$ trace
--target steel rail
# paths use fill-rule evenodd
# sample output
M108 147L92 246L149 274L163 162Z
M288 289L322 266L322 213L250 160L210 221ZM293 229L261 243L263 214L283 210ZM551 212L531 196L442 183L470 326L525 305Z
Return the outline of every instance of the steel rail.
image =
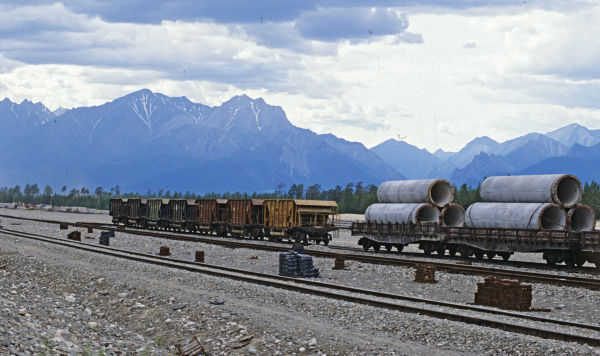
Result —
M433 317L483 326L549 339L581 343L593 346L600 346L600 338L596 338L504 322L476 317L406 305L356 296L341 294L321 289L309 288L288 283L311 285L315 287L348 292L373 296L381 298L406 300L412 302L430 304L457 309L466 309L472 311L509 316L543 322L589 329L598 331L600 326L543 318L522 314L500 311L457 304L397 295L381 292L318 282L247 271L225 267L190 262L129 251L125 251L103 246L97 246L81 242L75 243L41 235L6 229L0 229L3 234L26 238L64 246L124 259L226 278L308 294L314 295L392 310L421 314Z

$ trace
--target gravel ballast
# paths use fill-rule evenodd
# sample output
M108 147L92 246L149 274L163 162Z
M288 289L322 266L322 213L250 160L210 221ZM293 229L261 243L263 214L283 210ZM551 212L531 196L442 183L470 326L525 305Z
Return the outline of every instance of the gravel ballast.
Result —
M598 354L598 350L583 345L547 340L416 315L394 312L212 277L160 268L2 235L0 265L8 264L0 273L0 317L8 322L0 325L0 353L11 350L27 354L50 349L76 354L88 349L95 351L102 349L108 353L127 352L166 354L173 351L170 346L198 335L211 354L385 354L558 354ZM413 283L414 271L408 268L363 264L347 261L347 270L332 270L333 260L315 258L315 263L322 271L321 281L463 303L472 302L476 284L483 278L437 272L438 283L433 285ZM142 237L118 233L110 245L157 254L159 246L168 244L175 258L193 259L194 249L205 249L207 262L269 273L277 273L277 253L242 249L229 249L217 246ZM555 308L552 312L537 315L596 323L598 292L579 289L534 284L534 306ZM1 224L12 229L64 237L68 232L52 225L4 219ZM253 334L251 343L236 350L237 340ZM94 238L83 241L97 243L99 232L94 231ZM222 305L212 305L211 301L226 302ZM41 218L62 220L47 215Z

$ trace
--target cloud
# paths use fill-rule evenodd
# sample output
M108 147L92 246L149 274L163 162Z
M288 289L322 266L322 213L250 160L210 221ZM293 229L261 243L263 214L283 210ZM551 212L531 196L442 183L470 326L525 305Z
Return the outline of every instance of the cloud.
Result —
M366 39L373 36L394 35L402 33L408 28L409 23L406 15L398 13L392 9L374 8L321 8L315 11L303 12L297 19L295 23L295 27L303 37L315 40L324 41L335 41L347 39Z
M506 32L505 41L508 50L507 55L507 69L525 73L531 73L549 75L577 80L592 79L600 79L600 43L596 37L600 30L600 23L597 19L600 15L600 5L590 6L583 8L578 8L565 12L537 10L519 16L521 20L511 30ZM511 55L520 52L519 56Z

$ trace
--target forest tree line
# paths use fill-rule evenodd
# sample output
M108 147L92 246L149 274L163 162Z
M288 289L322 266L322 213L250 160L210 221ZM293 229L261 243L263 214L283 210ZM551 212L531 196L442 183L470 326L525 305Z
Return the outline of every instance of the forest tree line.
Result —
M257 193L235 192L197 194L190 192L180 192L165 190L159 190L155 192L150 189L144 194L128 192L121 192L119 185L106 190L100 186L91 191L84 187L77 189L64 186L58 191L47 185L42 189L36 184L27 184L23 187L0 187L0 202L7 203L42 204L58 206L78 206L90 208L108 210L110 198L152 198L187 199L191 200L216 198L227 199L272 199L276 198L295 199L328 200L337 201L339 213L357 213L362 214L369 205L377 202L377 186L370 184L366 185L361 182L347 184L343 187L339 185L329 189L324 189L318 184L307 186L300 184L294 184L286 188L284 184L277 185L274 191ZM479 186L474 187L464 184L459 187L455 187L455 197L454 202L466 208L471 204L480 201ZM600 184L593 181L584 183L582 203L591 206L595 211L597 216L600 216Z

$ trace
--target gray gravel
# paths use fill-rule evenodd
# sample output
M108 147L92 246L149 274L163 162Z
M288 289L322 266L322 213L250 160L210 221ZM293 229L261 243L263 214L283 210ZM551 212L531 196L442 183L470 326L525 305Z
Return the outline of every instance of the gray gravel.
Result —
M483 282L483 277L448 273L441 271L436 272L437 284L427 284L413 283L414 269L405 267L365 264L353 261L346 261L347 268L341 271L332 269L333 263L332 259L314 258L315 266L321 270L321 281L361 288L385 291L391 293L462 303L473 303L478 281ZM206 263L232 267L264 273L277 273L278 254L273 252L243 249L231 249L220 246L200 243L169 240L151 237L145 237L117 232L117 237L111 240L111 247L153 254L157 254L161 245L169 245L173 258L192 261L196 250L205 250ZM600 291L593 291L586 289L533 283L532 306L540 308L550 308L553 312L530 312L526 314L551 318L598 324L600 312ZM7 219L3 219L4 226L18 230L45 234L64 238L70 230L61 230L55 225ZM82 235L82 241L96 244L101 231L97 230L90 234L86 232ZM54 213L31 211L23 211L27 213L39 213L41 218L62 220L66 216L75 214L60 213L65 216L55 217ZM326 249L323 245L310 247ZM82 221L81 217L71 221ZM9 225L14 222L20 225ZM89 239L84 236L93 237Z
M388 311L180 271L174 271L48 245L0 235L2 250L0 266L5 262L9 264L0 274L0 319L8 322L0 324L0 354L9 350L30 354L50 349L68 353L103 350L110 354L121 352L168 354L172 345L198 334L212 354L377 354L598 354L598 350L586 346L546 340L415 315ZM425 285L411 282L415 272L406 268L352 263L346 271L333 271L331 260L315 259L325 281L460 302L472 302L475 285L482 278L438 273L439 284ZM207 262L271 273L276 271L277 254L273 253L147 238L119 234L111 242L113 246L133 248L155 253L160 245L169 244L176 258L192 258L192 250L202 248L206 252ZM598 293L579 289L534 285L534 306L563 306L548 316L592 321L598 314ZM13 229L65 236L66 232L48 224L7 225ZM238 349L232 349L240 335L254 334L251 344ZM217 306L208 303L215 300L226 302ZM2 218L2 224L11 223Z

